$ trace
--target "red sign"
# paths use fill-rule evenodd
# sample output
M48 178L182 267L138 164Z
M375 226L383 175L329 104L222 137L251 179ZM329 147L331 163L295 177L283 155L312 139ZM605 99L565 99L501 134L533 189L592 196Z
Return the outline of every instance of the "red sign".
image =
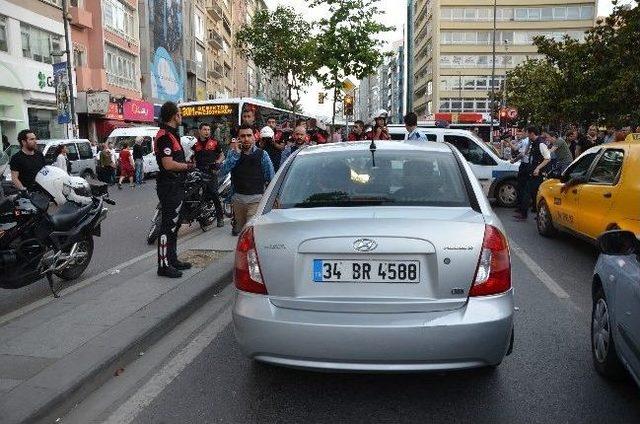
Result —
M147 102L135 100L126 100L123 106L123 114L124 120L142 122L153 122L154 118L154 111L153 104Z
M144 101L127 99L123 102L110 102L108 110L104 117L108 119L124 121L147 122L153 122L154 118L154 109L152 104Z
M518 114L517 109L513 108L508 108L507 110L507 114L510 119L514 119L517 118Z
M480 113L435 113L435 119L436 121L440 120L445 121L451 124L479 124L483 122L483 115Z

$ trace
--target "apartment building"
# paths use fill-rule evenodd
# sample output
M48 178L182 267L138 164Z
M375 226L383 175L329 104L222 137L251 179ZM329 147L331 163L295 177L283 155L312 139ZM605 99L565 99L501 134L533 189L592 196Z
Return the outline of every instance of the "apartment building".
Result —
M154 117L154 109L152 103L143 99L143 92L141 84L141 70L138 2L134 0L75 0L69 2L70 27L73 50L73 62L76 78L76 88L77 96L76 109L80 136L99 141L106 139L114 128L153 123Z
M67 126L57 123L56 100L52 65L66 60L64 41L64 30L60 1L22 0L0 0L0 132L3 142L17 143L17 133L24 128L33 128L40 138L66 137Z
M235 90L233 74L234 53L233 42L233 17L236 12L233 0L197 0L205 5L206 15L205 35L206 43L206 99L225 98L234 96Z
M462 112L490 112L489 94L492 89L492 75L493 57L492 53L494 16L493 0L415 0L413 38L415 44L414 69L413 107L415 112L424 117L439 112L457 113ZM580 40L585 32L595 24L596 1L592 0L498 0L496 8L496 45L494 90L500 90L504 82L506 72L531 57L537 57L537 48L532 44L534 36L543 35L560 40L565 34Z

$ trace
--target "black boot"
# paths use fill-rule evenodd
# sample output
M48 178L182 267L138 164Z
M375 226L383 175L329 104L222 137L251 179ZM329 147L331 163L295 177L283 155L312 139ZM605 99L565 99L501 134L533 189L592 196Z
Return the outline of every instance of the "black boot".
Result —
M218 217L217 220L217 227L220 228L224 227L224 221L223 217Z
M160 276L171 278L181 278L183 274L182 273L182 272L177 269L176 268L171 266L166 266L168 267L159 267L157 271L157 275Z
M179 261L178 259L173 265L174 268L178 270L186 270L192 268L192 264L188 262Z

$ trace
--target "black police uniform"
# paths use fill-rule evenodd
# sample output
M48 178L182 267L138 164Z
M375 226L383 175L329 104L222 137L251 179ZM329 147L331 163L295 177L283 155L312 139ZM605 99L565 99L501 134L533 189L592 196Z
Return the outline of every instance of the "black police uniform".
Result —
M198 139L192 148L194 155L196 166L200 171L209 175L212 179L207 184L208 193L209 197L213 200L218 221L221 222L223 215L223 211L220 199L217 192L218 186L216 167L216 161L222 153L222 150L218 141L213 138L209 138L205 140Z
M162 124L160 129L156 136L155 154L159 168L159 173L157 177L157 192L161 207L162 216L158 244L158 268L175 267L178 262L177 257L177 234L179 227L179 215L185 195L185 181L186 173L165 170L162 163L162 158L171 156L175 162L186 163L185 154L180 142L180 138L177 129Z

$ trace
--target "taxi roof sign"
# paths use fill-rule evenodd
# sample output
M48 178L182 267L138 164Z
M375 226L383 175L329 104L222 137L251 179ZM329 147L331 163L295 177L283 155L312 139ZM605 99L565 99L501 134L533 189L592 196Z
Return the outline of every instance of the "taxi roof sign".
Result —
M640 141L640 133L632 133L628 135L625 141L629 141L627 142L634 141Z
M354 83L347 78L345 78L345 79L342 83L342 88L345 93L349 93L353 91L356 87Z

